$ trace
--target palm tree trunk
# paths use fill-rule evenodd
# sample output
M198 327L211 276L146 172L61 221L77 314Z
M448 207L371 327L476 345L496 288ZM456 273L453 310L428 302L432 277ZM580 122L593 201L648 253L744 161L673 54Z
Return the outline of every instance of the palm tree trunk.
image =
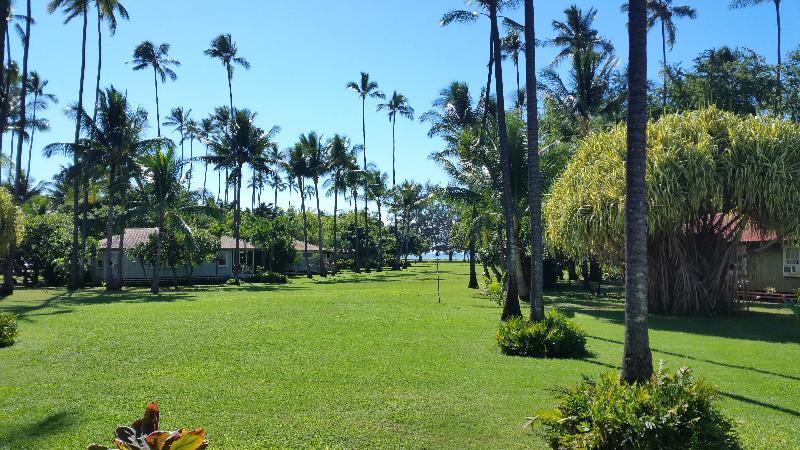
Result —
M381 203L380 199L375 200L377 204L378 218L378 227L377 246L378 252L376 265L376 269L378 272L382 272L384 263L383 254L382 238L383 228L382 222Z
M531 252L530 320L535 322L544 319L543 286L543 243L541 185L539 159L538 100L536 93L537 87L535 56L535 13L533 0L525 0L525 41L532 44L526 46L525 54L526 66L527 116L528 152L528 186Z
M394 187L396 183L395 157L396 140L395 139L396 117L397 116L393 116L392 121L392 186Z
M3 19L0 23L0 84L1 86L4 82L6 74L3 62L5 58L6 38L8 27L8 21ZM7 97L0 99L0 137L4 136L6 128L6 113L8 105ZM0 0L0 14L7 18L10 14L10 0ZM2 158L0 158L0 181L2 181ZM2 155L3 139L0 139L0 156Z
M193 174L193 149L194 135L193 133L190 139L190 152L189 165L187 179L187 191L191 191L191 185Z
M203 198L205 201L206 197L207 179L208 166L208 163L206 159L204 165L203 189ZM206 147L206 151L205 154L206 158L207 158L208 154L208 147Z
M0 114L0 123L2 123L3 129L3 134L0 136L4 136L6 129L11 105L10 100L11 70L6 75L6 79L0 80L4 83L3 87L4 93L2 106L2 110ZM10 41L10 35L7 23L8 21L6 21L5 30L3 34L5 43L4 49L7 59L6 65L10 69L12 63ZM2 160L4 139L0 139L0 160ZM12 163L9 159L9 180L11 180L11 171ZM2 171L0 171L0 181L2 181ZM0 66L4 65L3 64L2 60L0 60ZM6 14L10 14L10 10L8 10Z
M505 222L507 253L508 257L507 272L507 290L501 320L507 320L521 315L521 311L518 298L517 279L515 271L518 245L515 230L515 218L511 182L511 166L507 140L507 132L504 103L504 97L502 73L502 63L497 14L497 1L491 1L490 6L491 32L493 37L495 82L496 88L497 115L502 173L502 199Z
M663 72L663 77L662 100L663 106L665 113L667 106L667 84L668 80L667 76L666 41L666 34L665 23L663 19L661 21L662 42Z
M318 183L318 178L315 177L313 181L314 181L315 190L316 194L316 202L318 225L318 244L319 250L318 254L319 258L319 272L322 277L327 277L327 270L324 259L323 244L322 237L323 239L321 214L320 205Z
M32 118L33 124L31 127L31 133L30 137L29 144L26 174L25 178L30 184L30 171L31 167L32 151L34 140L36 128L36 120L37 114L36 107L38 103L38 93L34 93L33 108Z
M68 286L68 290L75 290L79 288L81 284L80 277L80 268L78 263L79 243L79 176L74 173L73 186L73 223L72 238L70 260L70 278ZM83 15L81 68L78 103L74 141L76 148L80 138L80 134L83 111L83 97L86 66L86 53L88 18L88 10L84 10ZM79 165L79 152L77 150L73 152L73 165L76 169Z
M234 237L235 241L234 262L233 269L234 267L234 281L237 286L240 282L240 270L241 266L240 255L240 232L241 210L241 191L242 167L239 167L236 176L236 181L237 180L234 192Z
M306 275L308 279L312 278L310 267L308 251L308 233L307 218L305 206L305 197L304 184L303 177L298 177L298 179L301 195L301 209L303 221L304 250L304 255L303 255L305 267Z
M357 187L354 187L353 194L354 216L355 225L354 229L355 243L354 268L354 273L361 273L360 264L360 240L358 222L358 200Z
M475 232L471 230L469 238L469 266L470 272L469 277L468 288L473 289L478 289L479 287L476 271L476 260L475 250L476 246L475 239ZM470 226L471 229L477 218L477 207L473 202Z
M782 115L782 32L780 8L780 0L774 0L776 10L777 32L777 64L776 68L777 74L777 84L776 107L776 115Z
M159 207L159 218L156 241L156 249L154 263L152 284L151 285L151 294L157 294L160 292L160 279L161 257L161 252L163 235L162 231L164 226L164 211L165 207L162 203Z
M334 276L338 271L338 243L337 228L338 206L338 190L339 176L337 172L334 177L334 200L333 223L333 269L332 269Z
M123 275L124 277L124 246L125 228L126 224L124 220L124 214L120 218L120 228L117 258L117 276L115 288L117 290L121 290L124 282ZM125 196L126 194L124 186L120 193L120 203L122 211L126 211L126 200Z
M160 106L158 88L158 81L156 67L153 68L154 74L154 85L155 89L156 109L157 134L158 137L161 137L160 122Z
M647 203L645 181L646 166L647 110L647 45L646 0L630 0L629 5L629 54L628 77L629 93L627 127L625 231L625 341L622 365L621 380L628 383L645 382L652 376L653 370L648 334L647 263Z
M108 198L108 207L106 227L106 246L104 250L104 278L106 285L106 290L112 290L115 284L113 275L111 254L114 217L114 201L113 189L115 182L115 167L112 165L109 169Z

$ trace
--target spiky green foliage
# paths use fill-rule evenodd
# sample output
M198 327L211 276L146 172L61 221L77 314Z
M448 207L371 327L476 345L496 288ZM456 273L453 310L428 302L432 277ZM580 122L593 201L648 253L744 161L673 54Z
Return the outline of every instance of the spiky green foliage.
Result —
M735 248L746 225L782 236L795 235L799 230L796 218L800 212L800 125L769 117L740 117L713 108L679 115L667 115L648 126L647 190L649 203L648 226L651 245L651 310L675 313L721 313L730 311L732 298L729 266L736 255ZM611 265L620 265L623 261L625 188L624 154L626 138L623 125L608 132L593 134L583 141L565 172L555 184L545 204L546 238L550 245L574 257L593 255Z

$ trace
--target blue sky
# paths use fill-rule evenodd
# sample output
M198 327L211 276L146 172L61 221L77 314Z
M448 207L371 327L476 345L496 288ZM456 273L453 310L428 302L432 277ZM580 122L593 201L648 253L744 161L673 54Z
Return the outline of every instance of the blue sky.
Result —
M369 72L387 94L396 89L409 98L418 115L427 110L440 89L453 80L468 81L476 96L485 80L487 58L488 22L440 28L438 21L444 11L465 6L462 0L413 0L402 2L367 0L310 1L228 0L221 2L206 0L128 0L125 4L131 14L130 22L121 22L115 37L104 36L103 86L112 85L127 92L132 103L145 107L151 114L151 135L155 135L155 102L151 72L133 72L128 64L134 47L143 40L171 43L171 55L181 61L177 81L160 86L162 120L173 106L190 108L196 120L206 116L215 106L227 104L227 85L223 66L202 54L213 37L224 32L232 34L242 55L252 63L252 70L237 69L234 78L234 101L237 107L257 110L260 127L282 126L278 140L283 149L293 144L301 132L315 130L329 137L338 132L350 136L356 144L361 140L361 105L355 94L345 89L346 82L357 79L361 70ZM48 160L41 156L41 147L52 142L71 141L74 125L62 114L63 107L76 101L80 67L80 19L64 26L61 14L47 14L45 0L35 0L29 66L50 81L49 88L62 102L47 112L53 130L37 135L34 150L32 177L49 180L63 162L56 158ZM726 0L684 0L699 10L698 20L679 22L678 42L668 58L688 64L702 50L725 45L750 47L775 62L775 14L771 4L731 12ZM426 136L427 125L401 119L397 124L398 178L421 181L446 182L443 172L426 157L442 143ZM619 1L537 1L537 37L544 40L552 36L551 20L563 18L563 10L574 2L581 8L598 7L596 26L614 45L623 62L627 52L626 16L619 11ZM391 127L384 113L375 112L376 101L367 101L367 157L387 172L391 172ZM800 15L800 2L783 2L784 49L796 48L800 43L800 32L795 22ZM90 24L85 101L92 102L97 60L95 25ZM650 34L650 78L657 78L660 61L660 33ZM537 65L542 68L554 56L555 49L543 48L537 55ZM16 60L22 56L18 38L12 36L12 54ZM513 66L509 61L504 67L508 87L513 85ZM216 176L210 176L209 189L216 191ZM16 0L16 13L23 13L24 2ZM522 9L507 14L522 21ZM285 206L287 198L284 192L278 201ZM330 209L332 201L325 200L323 209ZM204 151L201 145L195 144L195 153Z

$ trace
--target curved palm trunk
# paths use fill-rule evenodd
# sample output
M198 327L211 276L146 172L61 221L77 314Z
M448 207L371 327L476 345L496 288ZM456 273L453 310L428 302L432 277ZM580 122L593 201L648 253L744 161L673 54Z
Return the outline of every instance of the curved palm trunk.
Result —
M536 93L537 85L535 61L535 45L526 45L525 53L526 67L526 72L527 110L528 157L527 161L531 252L530 298L530 320L534 322L542 320L544 315L543 287L544 283L543 272L544 259L543 252L543 243L541 185L539 158L538 102ZM533 0L525 0L525 42L535 43L535 12Z
M354 232L355 234L355 245L354 268L354 273L361 273L360 264L360 240L358 222L358 199L357 186L353 191L354 218L355 224Z
M79 288L81 284L80 269L78 262L79 244L79 176L76 174L73 181L73 223L72 238L70 260L70 278L68 286L68 290L75 290ZM74 141L76 147L79 142L83 108L83 97L86 67L86 53L88 18L88 9L83 11L82 42L81 69L78 100L78 108L79 114L77 114ZM79 151L73 151L73 167L79 167Z
M112 165L109 170L108 195L108 208L106 226L106 246L104 250L104 278L106 285L106 290L112 290L115 284L114 279L111 255L113 230L114 216L114 202L113 187L115 183L115 174L116 168Z
M497 18L497 2L493 0L490 5L491 33L493 37L494 65L497 105L497 116L499 132L500 155L502 171L502 199L505 222L507 261L507 290L501 320L507 320L521 315L518 294L516 270L517 265L518 243L516 237L516 230L513 199L511 184L511 166L507 140L507 132L504 103L501 50Z
M38 103L38 93L34 93L33 108L32 119L33 123L31 127L31 133L29 141L29 144L26 174L26 179L30 184L30 173L31 167L32 151L34 140L36 128L36 124L37 112L36 107Z
M242 170L239 166L236 177L236 184L234 192L234 237L235 241L234 262L233 269L234 267L234 279L237 286L240 282L241 269L240 246L240 233L241 211L241 190Z
M160 118L160 106L158 89L158 85L157 72L155 67L153 68L154 74L155 97L156 101L156 112L157 132L157 136L161 138L161 134L160 125L161 127Z
M338 172L334 177L334 201L333 224L333 250L332 271L334 276L338 271L338 238L337 234L338 200L338 189L339 177Z
M300 190L301 194L301 209L303 221L304 252L303 259L304 257L305 270L307 278L312 278L310 267L308 251L308 233L307 218L305 206L305 195L303 178L298 176Z
M319 267L319 272L322 277L327 277L327 270L324 258L323 245L322 237L323 237L322 229L322 225L320 205L318 183L318 178L315 177L313 180L315 188L316 196L316 202L318 225Z
M380 199L375 200L377 204L378 218L378 229L377 244L378 252L376 265L376 269L378 272L382 272L384 263L383 256L382 234L383 230L381 208L381 204Z
M777 64L776 68L777 74L777 85L776 108L776 113L778 116L782 115L782 31L780 7L780 0L774 0L776 10L777 32Z
M475 240L475 232L471 231L469 238L469 268L470 272L469 277L468 288L473 289L478 289L479 287L476 270L476 260L475 249L476 245ZM477 218L477 207L473 202L471 217L471 224L473 224Z
M162 231L164 226L165 218L164 211L165 207L162 202L159 206L159 215L156 244L156 248L153 271L153 277L151 287L151 294L158 294L160 291L160 279L161 257L161 252L163 235Z
M625 338L621 380L628 383L645 382L653 375L652 357L649 346L648 325L648 287L647 276L648 266L647 243L647 203L645 181L646 166L647 108L647 43L646 0L631 0L629 4L629 62L628 69L629 101L627 124L625 229Z

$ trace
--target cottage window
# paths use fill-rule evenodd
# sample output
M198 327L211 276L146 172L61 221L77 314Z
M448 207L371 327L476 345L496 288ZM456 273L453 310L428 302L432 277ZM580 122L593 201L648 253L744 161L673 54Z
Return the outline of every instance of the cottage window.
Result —
M785 276L800 276L800 247L793 245L784 244L783 265L783 271Z
M225 252L221 252L219 253L218 254L217 261L218 267L226 267L228 266L228 262L227 253Z

